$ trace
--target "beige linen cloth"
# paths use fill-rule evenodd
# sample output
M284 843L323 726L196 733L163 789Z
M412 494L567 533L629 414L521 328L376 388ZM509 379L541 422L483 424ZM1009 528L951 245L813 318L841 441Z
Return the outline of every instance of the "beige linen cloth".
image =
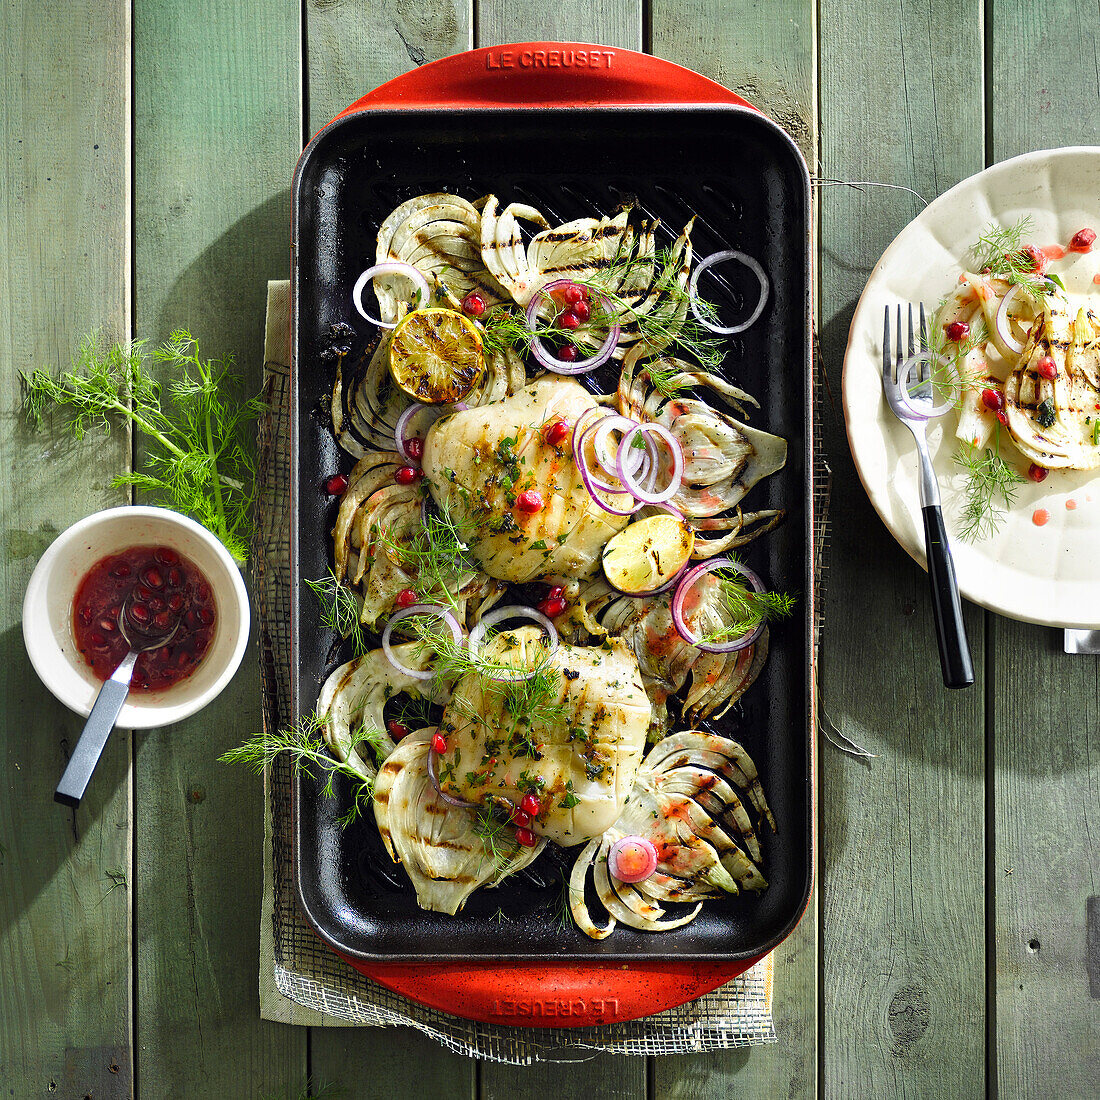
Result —
M281 759L265 778L264 890L260 932L259 992L262 1018L285 1023L316 1026L405 1025L419 1029L455 1052L519 1065L539 1060L573 1061L595 1051L642 1055L676 1053L738 1047L776 1041L771 1016L773 962L770 955L739 978L691 1003L643 1019L596 1028L542 1029L485 1024L461 1019L417 1004L380 986L347 965L324 945L301 916L294 892L291 862L291 767ZM268 284L264 385L270 409L260 428L260 493L253 558L258 596L265 724L286 723L289 713L289 361L289 283L275 280Z

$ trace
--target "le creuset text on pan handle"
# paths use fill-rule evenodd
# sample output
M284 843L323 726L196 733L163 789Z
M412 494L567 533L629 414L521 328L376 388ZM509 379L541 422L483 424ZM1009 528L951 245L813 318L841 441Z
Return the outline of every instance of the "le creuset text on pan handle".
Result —
M338 118L366 109L399 108L571 107L684 103L730 103L752 108L751 104L732 91L691 70L643 53L587 43L529 42L476 49L423 65L378 87L348 107Z

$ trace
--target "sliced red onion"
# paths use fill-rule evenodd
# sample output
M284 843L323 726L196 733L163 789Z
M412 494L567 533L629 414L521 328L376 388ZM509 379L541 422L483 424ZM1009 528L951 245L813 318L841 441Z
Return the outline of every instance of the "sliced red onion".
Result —
M685 641L708 653L726 653L741 650L754 643L763 631L765 625L763 621L755 628L739 638L720 643L700 643L692 634L684 618L683 607L687 593L702 576L722 568L729 568L743 575L757 593L764 592L764 585L758 575L747 567L729 558L716 558L694 567L684 575L673 597L671 604L671 615L677 631Z
M436 754L434 749L429 746L426 764L427 773L431 784L436 793L442 800L451 805L460 808L475 808L479 803L468 802L450 795L443 790L439 781L435 760Z
M1019 284L1014 284L1005 295L1000 304L995 317L995 323L998 335L1004 344L1016 354L1021 354L1025 347L1024 343L1017 340L1011 332L1011 326L1008 315L1008 308L1011 302L1023 290Z
M619 509L606 502L598 495L598 491L608 492L620 496L631 496L623 487L609 487L594 476L582 457L576 464L585 488L594 502L603 510L613 515L620 516L626 516L633 515L645 505L642 501L634 499L629 507L625 509Z
M648 878L653 874L657 867L658 857L654 844L647 838L636 835L622 837L612 845L608 857L608 871L618 880L625 883L636 883ZM622 863L629 860L642 861L635 872L629 872L622 867Z
M922 351L905 361L898 370L898 380L896 384L896 391L900 399L914 419L927 420L941 415L953 407L952 400L944 400L939 404L935 404L935 391L933 386L933 403L926 407L922 401L919 407L912 397L911 387L921 385L913 373L925 362L935 363L945 370L950 369L950 362L943 356L936 358L930 351Z
M547 658L557 651L559 640L558 633L552 621L545 615L536 609L526 605L508 605L493 610L483 616L471 632L467 645L470 656L476 659L480 645L490 627L504 620L517 617L531 619L543 627L549 638L550 643L545 654ZM513 675L501 673L490 677L502 682L510 682L529 678L536 670L517 667Z
M614 453L605 455L604 451L607 441L607 437L611 431L629 432L638 426L638 422L624 416L613 415L600 422L594 436L594 453L599 464L606 474L619 478L617 457ZM628 462L624 463L624 467L631 475L638 472L647 455L653 463L657 458L656 451L647 435L645 448L631 448Z
M456 644L461 641L462 631L458 621L450 611L440 605L423 603L410 606L395 613L388 621L382 635L382 648L387 659L393 667L403 674L419 680L429 680L435 675L432 671L413 669L403 665L395 655L390 641L393 629L398 622L415 615L429 615L441 619L450 630Z
M454 412L464 410L466 406L460 402L454 405L430 405L414 403L400 415L394 430L395 448L401 456L410 462L419 463L405 448L409 438L422 438L408 434L408 428L411 420L419 415L425 420L424 433L437 420ZM462 410L457 407L462 404Z
M417 308L424 308L430 300L430 290L426 278L413 265L397 261L392 261L374 265L361 274L354 285L352 293L352 301L360 315L369 322L381 328L391 329L396 327L397 322L391 323L376 319L366 312L362 302L362 295L368 281L379 275L401 275L409 279L414 285L417 291Z
M563 375L574 375L590 372L609 360L618 343L620 332L620 326L616 321L611 326L600 348L589 358L569 362L558 359L549 352L538 337L532 337L531 348L534 357L544 368ZM549 297L549 293L556 288L573 285L570 280L557 280L548 284L534 294L526 310L526 318L528 326L532 333L536 330L538 308L543 297ZM606 310L606 299L601 298Z
M680 487L685 465L682 448L670 432L660 424L646 423L634 427L624 435L619 447L616 464L619 477L626 490L643 503L653 505L660 504L670 499ZM672 456L672 468L669 484L660 492L652 492L656 474L656 461L648 483L645 487L639 485L624 461L633 439L639 433L658 436L666 443Z
M702 326L718 335L732 335L747 330L760 316L767 301L770 289L770 282L764 270L757 260L738 250L727 250L713 254L702 260L691 276L689 284L689 300L693 314ZM730 327L722 327L707 319L697 303L697 286L699 278L704 271L717 264L728 260L734 260L749 268L758 278L760 285L760 295L754 310L746 321Z

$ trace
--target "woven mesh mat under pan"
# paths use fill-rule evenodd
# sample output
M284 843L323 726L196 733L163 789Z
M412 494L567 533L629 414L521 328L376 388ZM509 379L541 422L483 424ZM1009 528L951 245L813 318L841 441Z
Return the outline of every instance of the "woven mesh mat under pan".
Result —
M269 844L265 853L265 900L261 936L261 1016L286 1022L328 1025L412 1025L457 1053L518 1064L541 1060L576 1060L585 1050L644 1055L730 1048L775 1041L771 1015L771 956L728 984L688 1004L643 1019L595 1028L545 1029L492 1025L464 1020L418 1004L379 985L344 963L324 945L298 911L292 876L292 767L281 758L267 777ZM260 425L260 489L253 561L258 601L265 727L276 728L289 718L290 602L289 537L289 283L271 282L268 289L265 389L270 412ZM825 517L827 470L815 470L817 516ZM817 531L818 554L824 535L824 518Z

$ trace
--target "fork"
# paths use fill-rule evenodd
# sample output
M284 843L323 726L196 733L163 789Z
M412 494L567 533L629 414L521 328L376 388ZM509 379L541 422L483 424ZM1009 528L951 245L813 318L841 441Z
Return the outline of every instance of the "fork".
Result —
M920 306L920 357L917 368L917 385L910 390L907 385L907 372L901 368L916 355L912 303L908 310L908 356L902 353L902 314L900 303L897 308L897 335L896 354L891 354L890 306L885 307L883 347L883 389L888 405L897 418L910 429L916 443L920 467L919 489L924 525L926 556L943 682L947 688L962 688L973 684L974 676L953 561L942 515L938 485L928 452L926 436L926 421L938 414L933 397L927 343L924 305Z

